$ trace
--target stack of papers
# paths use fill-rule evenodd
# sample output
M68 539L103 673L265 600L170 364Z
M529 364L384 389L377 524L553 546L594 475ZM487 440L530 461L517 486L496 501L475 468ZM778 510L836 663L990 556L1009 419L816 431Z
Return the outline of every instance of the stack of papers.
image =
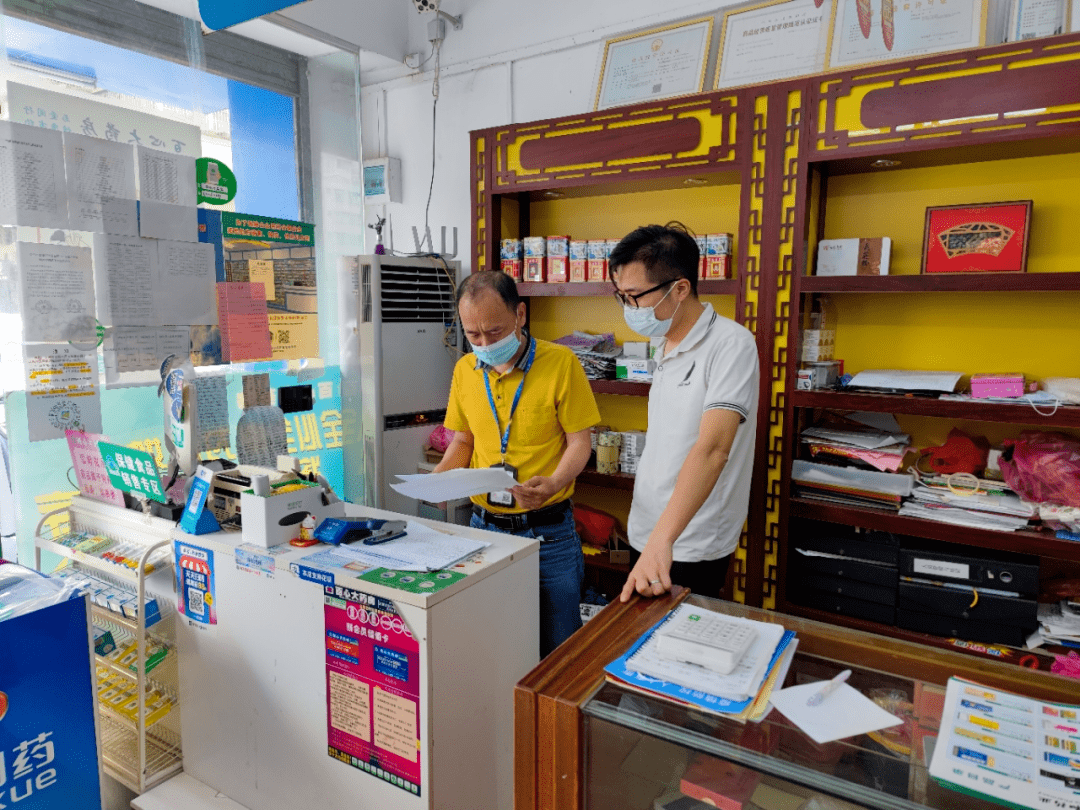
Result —
M927 519L957 525L1000 531L1014 531L1027 528L1029 520L1037 517L1037 508L1010 493L994 494L983 493L973 494L958 493L945 488L918 483L913 490L913 500L902 505L899 515Z
M391 488L405 496L432 503L436 503L504 490L516 486L518 482L510 472L502 468L460 468L439 473L398 475L402 482L390 484Z
M627 653L604 668L608 679L624 687L651 694L740 721L761 719L766 712L773 686L785 677L797 646L795 634L779 625L728 616L726 620L751 625L757 630L756 640L731 673L724 675L694 664L673 661L657 655L656 631L669 621L675 621L685 613L702 610L696 606L685 604L679 606L638 640Z
M797 460L792 465L792 478L795 483L797 494L807 498L846 505L893 510L898 510L903 499L911 495L914 482L912 477L904 474L867 471L849 467L840 467Z
M330 570L343 569L353 576L374 568L403 571L432 571L450 568L487 547L490 543L450 534L426 526L417 522L408 522L405 536L377 545L345 544L302 557L298 562L304 565Z
M1067 646L1080 646L1080 603L1063 602L1038 605L1039 629L1028 639L1027 647L1032 648L1047 644L1063 644Z
M963 374L954 372L948 372L884 369L886 370L867 370L857 373L849 383L848 388L864 389L878 392L938 394L954 392Z
M801 441L807 445L812 456L840 458L885 472L896 472L900 467L906 454L910 449L910 436L901 431L893 416L887 414L854 414L840 424L815 425L802 431Z
M598 335L578 331L553 341L571 349L582 363L588 379L614 379L616 375L616 359L621 353L621 349L617 347L612 333Z

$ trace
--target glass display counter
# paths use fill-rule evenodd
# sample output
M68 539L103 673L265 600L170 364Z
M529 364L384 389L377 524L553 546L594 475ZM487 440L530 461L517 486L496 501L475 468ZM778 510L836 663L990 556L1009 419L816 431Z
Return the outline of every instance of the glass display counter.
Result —
M722 601L693 596L680 589L677 595L610 606L518 685L517 807L602 810L695 810L713 805L746 810L830 810L856 808L977 808L1001 806L952 791L929 778L928 769L944 705L945 685L952 675L1043 700L1080 703L1080 683L1067 678ZM773 709L760 723L740 723L604 681L603 667L621 654L665 613L687 598L694 605L727 614L780 624L795 631L800 642L784 686L828 679L847 667L854 670L848 683L904 721L893 728L819 745ZM533 747L532 763L521 761L529 744ZM530 699L535 721L529 726Z

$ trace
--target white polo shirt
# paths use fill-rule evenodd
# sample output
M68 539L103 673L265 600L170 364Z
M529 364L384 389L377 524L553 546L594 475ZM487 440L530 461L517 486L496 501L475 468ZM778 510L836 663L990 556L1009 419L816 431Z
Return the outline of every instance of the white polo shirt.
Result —
M717 559L731 554L736 548L747 515L756 431L759 384L759 364L754 336L747 328L717 314L708 303L688 334L673 351L658 362L649 396L647 437L638 468L628 523L629 543L639 551L643 550L653 529L672 496L679 473L699 435L700 421L705 411L720 408L737 412L741 420L726 464L712 492L673 546L673 561L692 562Z

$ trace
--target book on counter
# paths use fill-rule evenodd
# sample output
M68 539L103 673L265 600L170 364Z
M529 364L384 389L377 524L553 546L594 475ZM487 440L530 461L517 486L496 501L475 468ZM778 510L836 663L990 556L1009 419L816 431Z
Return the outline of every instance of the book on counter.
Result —
M629 689L742 722L749 720L756 721L765 716L773 687L785 677L797 646L795 633L775 624L728 616L726 620L753 625L758 632L754 643L730 674L722 675L698 665L668 660L657 654L657 631L667 623L678 620L684 613L702 610L692 605L682 604L637 640L625 654L604 668L607 680Z

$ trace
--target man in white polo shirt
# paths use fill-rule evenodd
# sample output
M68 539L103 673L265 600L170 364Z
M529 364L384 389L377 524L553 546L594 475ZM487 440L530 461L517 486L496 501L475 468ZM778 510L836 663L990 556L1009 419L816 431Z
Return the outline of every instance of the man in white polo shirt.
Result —
M632 569L620 598L625 602L635 590L645 596L657 596L669 590L673 582L702 595L717 597L725 582L730 556L736 548L747 515L755 441L759 383L758 357L753 333L698 301L697 288L699 249L693 237L679 224L642 226L622 239L610 256L612 278L629 327L645 337L665 337L649 396L647 433L644 451L639 463L628 524Z

